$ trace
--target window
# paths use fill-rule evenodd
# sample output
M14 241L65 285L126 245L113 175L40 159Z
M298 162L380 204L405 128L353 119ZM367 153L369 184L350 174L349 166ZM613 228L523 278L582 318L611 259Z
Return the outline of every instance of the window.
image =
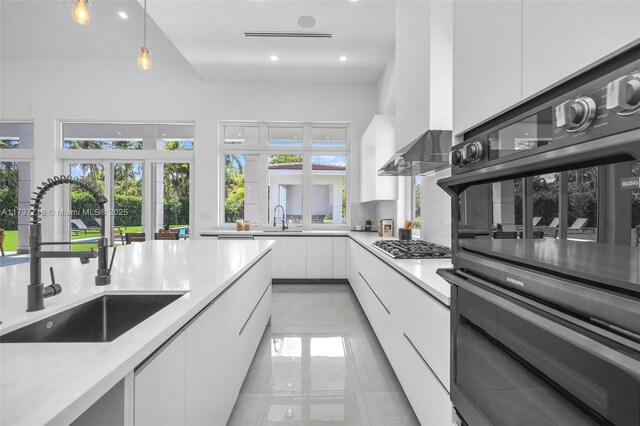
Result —
M598 170L596 166L583 169L568 171L568 204L567 235L568 239L593 242L597 241L598 233Z
M249 221L255 226L270 227L284 220L292 226L347 226L350 208L348 189L349 155L348 140L349 128L348 124L280 123L246 123L226 122L220 125L220 137L223 141L220 152L223 186L220 191L221 196L220 223L230 225L239 219ZM249 145L247 136L248 132L252 132L255 141Z
M31 185L31 162L18 162L4 161L0 163L0 228L4 229L5 233L5 238L3 246L6 253L11 255L15 252L28 252L28 231L30 203Z
M417 234L421 228L421 186L422 176L415 176L411 178L412 188L411 201L412 199L412 217L415 222L414 230Z
M312 180L311 205L312 223L325 224L346 224L346 177L347 157L338 155L333 156L327 155L312 155Z
M193 150L194 125L190 124L164 124L98 123L62 123L63 149L76 150L169 150L173 151L184 150Z
M268 145L287 146L303 146L303 127L269 127L269 138Z
M0 149L33 149L34 139L34 127L33 123L24 123L0 122Z
M62 143L57 155L65 160L65 172L98 188L107 198L106 210L110 213L105 219L106 234L114 244L123 244L127 233L144 233L147 240L153 239L155 234L165 228L178 229L180 234L188 236L193 206L191 201L192 171L194 155L194 125L189 123L121 123L90 122L86 123L61 123ZM87 192L77 187L72 187L67 198L67 209L70 213L66 221L68 239L74 241L73 250L85 250L95 246L101 223L96 210L98 206Z
M632 245L640 245L640 188L632 191L631 197L632 209L632 234L633 232L636 239L632 238ZM636 177L640 177L640 161L632 162L632 176Z

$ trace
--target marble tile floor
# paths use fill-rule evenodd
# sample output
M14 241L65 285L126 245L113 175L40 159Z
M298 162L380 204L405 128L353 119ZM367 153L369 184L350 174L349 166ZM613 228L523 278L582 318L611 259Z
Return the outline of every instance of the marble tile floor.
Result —
M252 363L229 421L229 425L251 426L256 425L420 425L382 349L355 296L348 285L318 284L282 284L273 286L272 316Z

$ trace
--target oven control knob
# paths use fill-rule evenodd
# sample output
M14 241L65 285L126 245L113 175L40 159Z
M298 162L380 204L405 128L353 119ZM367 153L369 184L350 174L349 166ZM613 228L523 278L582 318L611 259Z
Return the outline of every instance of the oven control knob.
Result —
M567 101L555 107L555 112L556 124L558 128L564 129L570 132L577 132L586 129L592 122L596 112L596 106L594 100L589 97L581 97L574 100Z
M611 110L622 116L633 114L640 111L640 74L633 74L622 77L611 82L607 86L607 109Z
M481 159L483 155L483 151L484 151L482 143L478 141L472 143L465 146L466 152L466 159L471 162L475 162Z
M462 149L456 149L452 151L451 158L451 164L454 166L462 166L464 161L464 157Z

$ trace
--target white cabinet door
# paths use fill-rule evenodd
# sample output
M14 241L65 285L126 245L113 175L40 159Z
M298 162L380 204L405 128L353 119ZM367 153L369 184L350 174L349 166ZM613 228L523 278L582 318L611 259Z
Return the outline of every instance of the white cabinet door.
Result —
M281 237L280 240L281 245L280 252L280 278L307 278L307 248L306 237Z
M148 361L135 372L134 387L135 400L134 421L136 425L185 425L185 381L186 368L185 355L186 338L184 331L174 339L163 347Z
M521 100L521 75L522 5L521 1L456 1L454 5L454 33L453 120L454 134L460 133ZM545 61L547 66L552 67L556 64ZM539 28L546 28L543 20Z
M580 0L558 1L523 0L523 97L527 97L572 74L584 67L640 37L640 1L618 1L614 0L600 1Z
M346 243L347 237L332 237L332 258L333 256L332 265L333 271L332 278L337 279L342 279L346 278Z
M237 344L237 335L236 328L231 325L229 319L234 317L233 312L235 308L232 298L226 293L219 298L186 329L186 420L188 425L221 424L226 424L235 402L240 379L234 375L235 368L229 367L236 362Z
M371 122L363 135L361 139L360 173L361 177L361 192L360 196L361 202L380 200L397 200L398 196L397 178L383 177L378 176L378 169L388 161L395 152L395 142L394 117L387 115L376 115Z
M331 237L306 237L306 258L307 270L306 277L315 279L320 278L331 278L332 274L332 264L333 258L332 254L333 246Z
M269 236L256 236L255 239L258 240L275 240L276 242L271 249L272 271L272 278L281 278L280 266L281 258L281 245L279 237Z

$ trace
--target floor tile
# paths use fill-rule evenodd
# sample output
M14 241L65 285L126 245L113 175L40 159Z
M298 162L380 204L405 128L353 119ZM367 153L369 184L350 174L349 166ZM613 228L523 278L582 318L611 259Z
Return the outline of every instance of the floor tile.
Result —
M349 285L303 284L273 285L271 325L266 329L241 390L230 424L241 425L290 423L300 425L326 423L341 425L375 424L404 425L418 424L414 414L389 362Z

